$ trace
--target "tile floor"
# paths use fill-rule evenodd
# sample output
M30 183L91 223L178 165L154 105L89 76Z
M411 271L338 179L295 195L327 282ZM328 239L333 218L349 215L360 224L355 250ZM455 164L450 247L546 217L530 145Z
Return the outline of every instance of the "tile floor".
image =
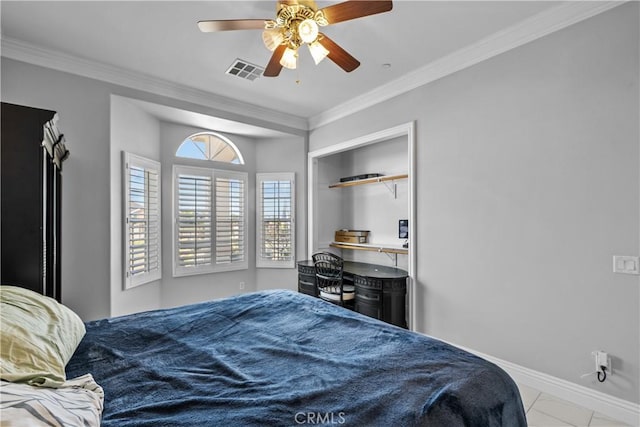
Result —
M612 419L604 415L589 409L581 407L572 403L542 392L522 384L518 384L526 413L528 425L530 427L555 427L557 426L580 427L602 426L611 427L630 426L628 424Z

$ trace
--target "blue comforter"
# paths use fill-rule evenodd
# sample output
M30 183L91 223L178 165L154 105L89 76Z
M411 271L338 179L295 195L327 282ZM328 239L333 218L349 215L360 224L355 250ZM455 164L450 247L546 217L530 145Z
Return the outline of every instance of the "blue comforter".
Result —
M527 426L517 387L506 373L491 363L440 341L389 325L302 294L283 290L253 293L216 301L89 322L86 335L67 367L68 378L90 373L105 390L104 426L293 426L301 424L359 426Z

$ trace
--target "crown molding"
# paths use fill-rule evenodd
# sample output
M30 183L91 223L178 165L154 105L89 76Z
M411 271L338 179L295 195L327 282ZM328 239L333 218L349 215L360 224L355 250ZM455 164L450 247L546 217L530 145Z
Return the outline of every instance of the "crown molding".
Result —
M308 131L308 122L306 118L292 115L261 107L209 92L178 84L152 76L99 62L85 59L50 49L45 49L36 45L15 39L2 36L1 45L1 56L8 58L60 71L106 82L117 85L144 91L220 110L237 115L283 126L297 130Z
M519 23L502 30L428 64L396 80L392 81L373 90L314 116L309 118L309 129L312 130L360 111L404 93L471 66L537 39L611 9L627 2L623 1L570 1L537 14Z

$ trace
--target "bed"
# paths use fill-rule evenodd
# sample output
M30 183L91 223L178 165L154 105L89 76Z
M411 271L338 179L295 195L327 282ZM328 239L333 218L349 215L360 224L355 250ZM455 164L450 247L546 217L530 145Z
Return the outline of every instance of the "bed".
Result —
M393 326L306 295L284 290L274 290L240 295L225 299L89 322L85 324L86 332L66 366L66 378L71 379L91 375L104 392L103 426L292 426L301 424L363 426L527 426L518 389L510 377L494 364L438 340Z

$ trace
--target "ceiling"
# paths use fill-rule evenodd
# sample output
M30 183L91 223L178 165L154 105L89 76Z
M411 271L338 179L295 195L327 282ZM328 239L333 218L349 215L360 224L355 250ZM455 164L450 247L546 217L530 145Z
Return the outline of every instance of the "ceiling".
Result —
M215 19L270 19L275 17L275 1L47 1L4 1L0 3L2 37L59 52L84 60L110 65L126 71L153 77L179 85L219 95L291 115L309 118L370 92L387 83L402 80L404 76L452 53L559 4L553 1L418 1L396 0L390 12L336 24L322 29L325 33L360 61L362 65L352 73L346 73L328 59L315 66L307 50L301 49L298 70L283 69L278 78L261 77L252 82L224 73L237 58L266 67L271 54L263 45L260 30L231 31L216 33L201 33L196 24L198 20ZM337 3L320 1L318 7Z

